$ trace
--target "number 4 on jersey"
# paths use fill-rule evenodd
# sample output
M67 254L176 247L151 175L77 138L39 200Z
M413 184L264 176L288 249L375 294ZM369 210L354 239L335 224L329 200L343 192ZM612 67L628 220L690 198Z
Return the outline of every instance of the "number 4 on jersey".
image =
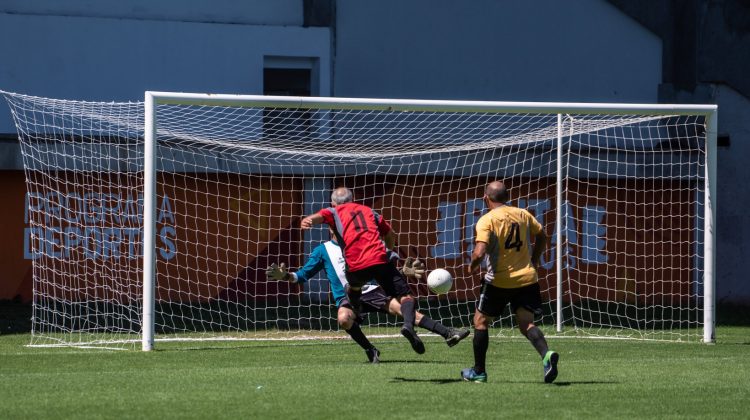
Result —
M510 249L514 248L519 252L523 244L520 238L520 227L518 223L512 223L511 226L510 232L506 239L505 244L505 249Z

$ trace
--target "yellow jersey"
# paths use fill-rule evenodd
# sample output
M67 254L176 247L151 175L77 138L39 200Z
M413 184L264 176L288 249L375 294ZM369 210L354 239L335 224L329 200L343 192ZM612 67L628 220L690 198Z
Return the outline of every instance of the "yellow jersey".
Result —
M490 211L481 217L476 224L475 241L487 243L485 259L487 266L485 281L496 287L505 288L518 288L538 282L537 272L531 263L529 247L530 238L541 232L543 228L539 222L526 210L506 205L502 205Z

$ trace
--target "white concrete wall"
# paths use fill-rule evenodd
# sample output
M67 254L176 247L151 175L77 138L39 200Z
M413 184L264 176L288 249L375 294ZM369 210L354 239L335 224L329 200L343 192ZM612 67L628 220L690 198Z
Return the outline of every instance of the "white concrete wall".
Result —
M436 0L382 0L375 2L345 1L338 1L337 14L335 96L543 101L656 102L661 75L661 40L605 1L599 0L558 1L554 0L523 1L474 0L470 1Z
M298 26L210 23L142 18L146 10L137 15L124 12L125 18L74 16L84 10L70 9L66 15L56 10L55 14L33 13L9 13L0 13L0 53L4 64L0 68L0 89L33 95L70 99L114 101L142 100L144 90L261 94L264 56L318 57L320 65L320 91L326 96L330 91L330 30L326 28L305 28ZM15 133L9 112L0 113L0 133ZM77 5L90 4L88 15L114 13L95 2L77 1ZM297 1L300 15L273 21L295 23L301 20L301 1ZM127 2L146 5L147 1ZM194 1L189 3L210 3Z

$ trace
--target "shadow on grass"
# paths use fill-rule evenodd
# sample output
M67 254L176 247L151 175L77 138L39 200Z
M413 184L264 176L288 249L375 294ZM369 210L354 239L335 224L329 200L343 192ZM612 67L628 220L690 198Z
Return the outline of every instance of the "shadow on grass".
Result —
M591 385L614 384L620 384L616 381L558 381L549 385L539 381L516 381L500 380L498 381L492 380L492 382L501 383L526 384L538 384L546 386L557 386L561 387L575 385ZM465 382L459 378L432 378L428 379L420 378L413 378L395 377L389 382L393 383L400 382L416 382L440 384L445 384L459 382Z
M257 349L287 348L298 347L307 347L336 346L349 340L343 338L330 340L316 340L296 341L292 339L288 340L262 341L264 340L246 340L224 341L218 340L212 344L211 341L198 342L194 345L188 345L186 341L175 341L169 344L157 342L155 346L156 351L163 352L207 351L226 350Z
M446 384L451 383L462 382L462 379L458 378L433 378L429 379L417 378L413 378L395 377L390 381L391 383L404 382L423 383Z
M215 346L197 347L170 347L156 346L154 351L166 353L171 352L187 352L198 351L202 352L211 351L215 351L238 350L254 348L258 349L267 348L276 348L280 346L274 345L255 345L250 344L246 345L241 345L223 346L219 347Z
M583 385L591 385L614 384L618 384L621 382L615 381L601 381L596 380L568 381L556 381L551 384L547 384L543 382L539 381L532 380L528 381L520 381L506 380L498 379L500 380L491 379L492 382L504 383L519 384L538 384L546 386L560 386Z
M558 386L582 385L591 385L612 384L618 384L621 382L613 381L558 381L551 384L551 385ZM535 383L534 381L529 383ZM535 382L538 383L540 382Z

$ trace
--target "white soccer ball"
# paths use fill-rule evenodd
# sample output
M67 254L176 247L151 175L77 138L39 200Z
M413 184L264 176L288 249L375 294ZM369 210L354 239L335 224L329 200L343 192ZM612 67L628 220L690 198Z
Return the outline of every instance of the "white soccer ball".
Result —
M427 283L430 290L436 294L444 294L450 291L452 287L453 279L451 274L447 270L443 269L435 269L429 273L427 279Z

